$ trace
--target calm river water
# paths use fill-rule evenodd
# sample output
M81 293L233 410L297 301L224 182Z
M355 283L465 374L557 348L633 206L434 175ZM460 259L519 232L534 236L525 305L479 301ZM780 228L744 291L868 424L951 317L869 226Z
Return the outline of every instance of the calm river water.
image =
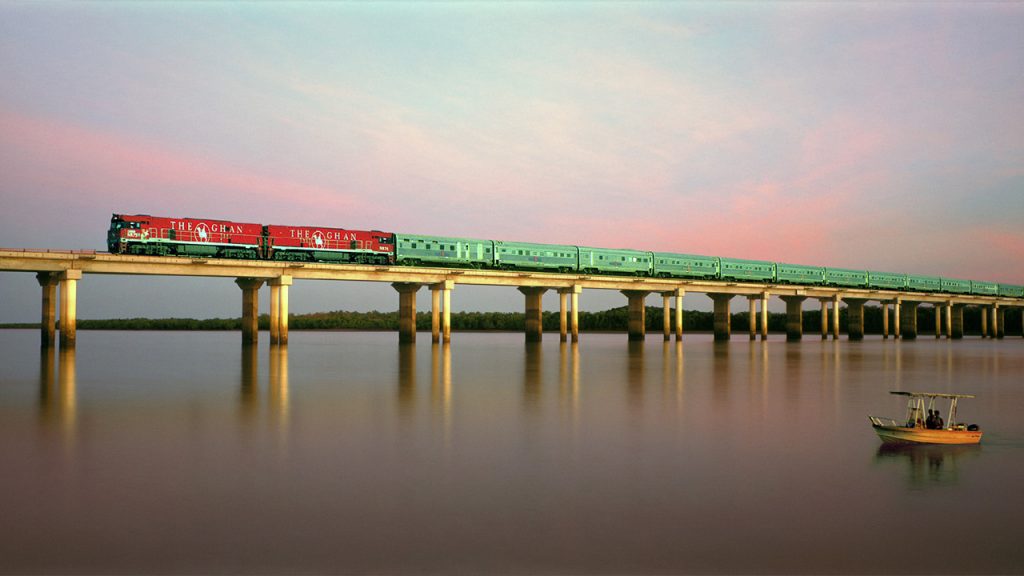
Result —
M292 333L288 350L242 350L239 333L80 332L75 354L40 355L37 332L8 330L0 332L0 570L7 573L972 573L1024 573L1024 340L819 341L786 344L780 334L765 343L739 339L717 346L708 335L686 334L684 344L663 343L658 333L637 347L623 335L583 334L579 346L561 345L555 333L539 346L525 346L522 334L454 334L451 347L432 346L426 333L415 347L399 347L396 333ZM981 424L986 433L981 447L883 451L866 417L903 415L904 403L889 390L955 391L979 396L961 403L962 420Z

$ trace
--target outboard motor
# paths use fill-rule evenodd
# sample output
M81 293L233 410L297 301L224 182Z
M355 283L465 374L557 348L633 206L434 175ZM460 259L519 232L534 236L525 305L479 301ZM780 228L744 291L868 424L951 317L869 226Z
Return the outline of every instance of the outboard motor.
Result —
M976 431L980 430L979 426L976 424L970 424L967 428L968 431Z

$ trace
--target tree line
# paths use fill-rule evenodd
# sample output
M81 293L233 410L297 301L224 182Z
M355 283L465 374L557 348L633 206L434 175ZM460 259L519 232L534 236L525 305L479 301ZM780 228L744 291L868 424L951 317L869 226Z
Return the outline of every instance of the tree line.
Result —
M398 330L398 312L370 312L332 311L307 314L289 314L290 330ZM192 319L188 318L131 318L123 319L79 320L76 328L86 330L241 330L241 318ZM452 329L459 331L524 331L526 314L517 312L453 312L451 316ZM580 331L627 331L629 314L626 306L597 312L579 311ZM684 310L684 331L713 331L714 316L712 312ZM865 333L882 334L882 309L877 306L864 306ZM918 331L923 334L934 332L935 308L921 305L918 310ZM969 334L980 334L981 320L980 308L969 307L964 310L964 331ZM819 333L821 324L821 309L805 309L803 316L804 332ZM661 331L663 324L663 308L650 306L646 308L646 327L648 331ZM1021 308L1008 308L1005 313L1006 333L1017 334L1021 333ZM768 317L769 332L782 332L786 330L787 314L769 312ZM744 311L731 314L733 331L743 333L749 328L749 313ZM559 331L560 313L544 312L541 320L545 331ZM431 330L432 318L431 312L419 312L417 316L417 330ZM0 324L0 328L40 328L38 323ZM846 309L840 307L840 330L846 332ZM265 314L259 317L260 329L269 329L269 315ZM890 321L890 333L895 326Z

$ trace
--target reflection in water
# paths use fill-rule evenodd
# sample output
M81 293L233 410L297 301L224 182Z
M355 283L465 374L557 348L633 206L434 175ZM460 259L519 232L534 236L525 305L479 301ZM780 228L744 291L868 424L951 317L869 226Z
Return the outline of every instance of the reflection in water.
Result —
M715 341L713 345L712 382L712 396L713 400L717 406L722 407L729 403L729 388L731 375L730 348L729 342L723 342Z
M975 459L981 452L981 446L977 444L973 445L900 445L882 444L878 449L875 458L876 463L901 462L905 463L905 474L908 482L912 488L921 489L931 486L954 485L958 483L962 465Z
M683 343L647 342L645 353L627 345L622 334L594 334L581 345L526 346L521 334L479 334L449 346L396 348L392 333L298 333L295 363L281 347L242 348L231 334L116 333L97 330L80 348L83 394L77 397L74 356L54 350L35 358L37 333L23 345L0 347L0 418L4 427L3 455L18 464L0 476L0 510L12 526L0 543L3 573L54 573L76 565L104 573L138 572L161 561L168 571L208 572L227 564L240 573L285 566L297 572L406 573L429 567L434 572L702 572L759 573L891 571L1015 573L1024 563L1024 549L1006 534L1024 500L1017 481L1024 476L1024 396L1019 385L1024 353L1019 341L906 342L881 341L713 343L710 335L693 334ZM972 405L994 441L978 447L881 448L865 417L885 401L898 376L905 390L950 386L979 397ZM879 518L914 519L908 542L962 543L948 560L885 545ZM970 529L950 531L950 519L968 521ZM836 395L846 409L830 414Z
M432 413L441 414L446 448L450 446L451 432L451 343L433 343L431 351L431 391Z
M759 342L751 341L748 347L748 381L751 387L758 387L757 395L760 399L760 416L764 417L767 409L768 391L768 342L763 340Z
M76 394L76 348L61 348L58 352L52 347L40 348L39 383L39 412L41 421L48 427L55 424L60 426L66 440L73 441L75 436L77 403ZM55 356L57 361L56 370L54 366Z
M270 346L270 359L269 406L272 416L276 421L282 431L286 431L290 412L289 405L288 346Z
M258 410L258 398L259 394L258 377L258 349L256 345L243 344L241 350L240 408L242 416L247 419L252 418Z
M289 386L288 346L271 346L269 350L269 387L267 401L270 419L283 434L287 433L290 409ZM243 420L250 421L260 413L259 369L258 345L243 345L241 351L239 406Z
M643 402L645 371L645 361L644 357L645 345L644 341L628 341L628 354L627 377L629 406L632 412L642 408Z
M564 412L570 416L573 429L578 425L579 394L579 343L560 342L559 369L559 400Z
M414 343L399 343L398 348L398 392L399 408L403 417L407 417L414 408L416 397L416 348Z
M671 404L675 406L677 413L681 413L684 399L684 379L683 346L682 341L669 342L664 340L662 353L663 379L663 404L667 406Z
M539 408L543 389L542 374L543 349L541 342L526 342L524 350L523 395L524 402L526 406L531 409L535 409Z

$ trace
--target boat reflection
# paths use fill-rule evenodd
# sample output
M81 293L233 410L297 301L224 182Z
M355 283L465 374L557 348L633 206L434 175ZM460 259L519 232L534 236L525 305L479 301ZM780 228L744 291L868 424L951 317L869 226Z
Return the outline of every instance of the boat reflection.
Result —
M934 486L954 485L959 482L962 466L978 457L981 452L981 446L977 444L971 445L902 445L882 444L878 449L875 456L875 464L886 465L903 463L906 478L911 488L922 489Z

